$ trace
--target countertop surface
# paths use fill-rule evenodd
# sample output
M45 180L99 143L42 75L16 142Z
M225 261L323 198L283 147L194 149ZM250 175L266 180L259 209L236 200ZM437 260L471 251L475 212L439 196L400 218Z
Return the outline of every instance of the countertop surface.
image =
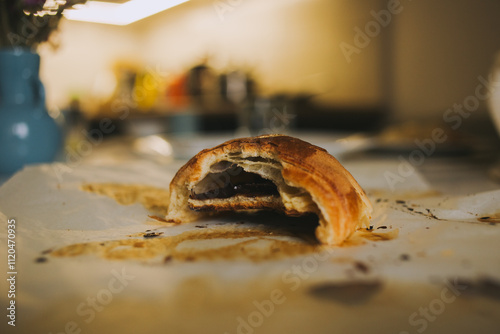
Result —
M169 197L164 197L170 180L191 153L225 140L224 136L166 139L158 135L144 140L118 138L95 145L89 154L63 156L57 163L26 167L0 186L0 217L5 223L15 220L16 260L15 264L16 298L0 295L3 304L15 299L18 326L15 330L2 321L0 328L7 328L7 333L139 333L306 333L492 333L500 331L500 263L497 255L500 250L500 185L494 177L497 158L494 150L439 152L425 157L411 150L381 150L373 145L373 138L357 135L329 135L307 134L303 138L324 147L339 159L366 191L374 207L371 230L359 229L343 247L321 248L311 242L311 222L270 214L215 217L198 222L174 225L158 221ZM4 253L8 233L3 228L0 232ZM0 288L5 292L9 288L3 279Z

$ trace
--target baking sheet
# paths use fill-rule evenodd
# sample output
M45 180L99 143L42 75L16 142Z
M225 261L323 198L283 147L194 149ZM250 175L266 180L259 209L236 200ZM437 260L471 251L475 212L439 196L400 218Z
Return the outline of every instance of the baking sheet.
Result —
M144 161L126 164L91 165L83 164L73 168L59 164L29 167L17 174L0 188L0 217L4 228L8 219L16 219L17 325L15 330L4 321L0 325L10 333L159 333L362 333L464 333L473 332L491 333L500 331L500 227L498 223L500 191L477 194L458 198L436 194L417 171L404 176L404 182L391 182L390 175L399 175L400 164L388 162L344 163L368 194L374 205L373 232L395 236L381 242L370 238L346 247L311 250L296 254L272 255L271 243L282 242L304 242L286 229L287 220L274 215L222 217L176 226L166 226L147 216L154 214L139 203L124 205L109 197L82 191L80 186L85 183L110 183L147 185L166 189L181 162L164 165ZM90 252L77 256L53 256L53 251L77 244L102 243L119 240L145 241L144 234L152 230L165 240L186 233L209 234L225 228L231 230L233 237L187 240L175 247L189 249L195 256L172 259L171 255L144 258L114 259ZM233 256L209 258L196 256L208 250L213 254L245 244L247 249ZM234 237L237 231L268 231L271 225L275 234ZM1 229L2 253L7 254L6 228ZM6 280L1 281L3 306L8 302ZM6 261L2 261L2 272L7 272ZM260 258L257 254L271 254Z

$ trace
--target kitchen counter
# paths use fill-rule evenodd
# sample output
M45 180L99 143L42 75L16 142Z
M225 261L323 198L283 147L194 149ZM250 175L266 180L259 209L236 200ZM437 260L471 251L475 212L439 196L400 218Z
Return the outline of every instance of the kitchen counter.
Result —
M17 328L26 333L38 332L135 333L157 333L164 330L174 333L358 333L491 333L500 331L500 274L498 260L500 186L486 174L497 158L489 151L471 156L430 157L416 170L404 162L405 153L370 154L371 138L360 136L303 134L307 139L324 147L338 157L366 191L375 208L369 232L361 228L343 247L319 248L310 243L309 223L271 214L216 217L197 222L177 225L166 224L154 218L165 204L163 198L169 182L186 158L176 160L224 138L219 136L183 140L182 152L176 151L180 144L171 140L170 152L161 144L155 153L126 138L103 142L82 159L25 168L0 187L0 219L7 221L15 220ZM160 199L155 206L147 205L148 199ZM1 295L2 302L8 302L6 293ZM7 241L7 233L2 229L1 236ZM83 192L82 184L92 184ZM105 189L93 193L87 189Z

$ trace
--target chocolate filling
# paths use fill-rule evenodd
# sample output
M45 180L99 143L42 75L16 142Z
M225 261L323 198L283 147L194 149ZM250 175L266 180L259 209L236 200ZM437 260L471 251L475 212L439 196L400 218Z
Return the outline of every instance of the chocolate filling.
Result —
M215 173L211 173L204 178L198 185L191 190L190 198L198 200L215 199L220 199L229 198L238 195L249 197L272 196L280 196L275 184L271 181L263 178L257 174L246 172L240 167L234 164L230 168L226 168L223 172Z

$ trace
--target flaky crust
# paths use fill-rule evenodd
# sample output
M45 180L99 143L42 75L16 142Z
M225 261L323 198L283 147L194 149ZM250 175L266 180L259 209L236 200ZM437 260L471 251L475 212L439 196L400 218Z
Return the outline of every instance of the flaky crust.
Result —
M296 138L282 135L263 136L237 139L226 142L211 149L205 149L192 158L177 172L170 185L170 204L166 219L178 223L196 220L207 213L190 210L188 203L190 192L194 185L209 173L211 166L220 161L224 161L229 156L237 154L246 157L257 157L274 160L280 164L282 177L287 184L294 187L305 189L310 195L317 208L315 212L319 217L319 225L316 231L316 236L321 243L331 245L339 245L359 227L368 226L372 208L371 204L363 190L349 172L333 157L326 150ZM294 212L287 212L286 208L281 210L293 216Z

